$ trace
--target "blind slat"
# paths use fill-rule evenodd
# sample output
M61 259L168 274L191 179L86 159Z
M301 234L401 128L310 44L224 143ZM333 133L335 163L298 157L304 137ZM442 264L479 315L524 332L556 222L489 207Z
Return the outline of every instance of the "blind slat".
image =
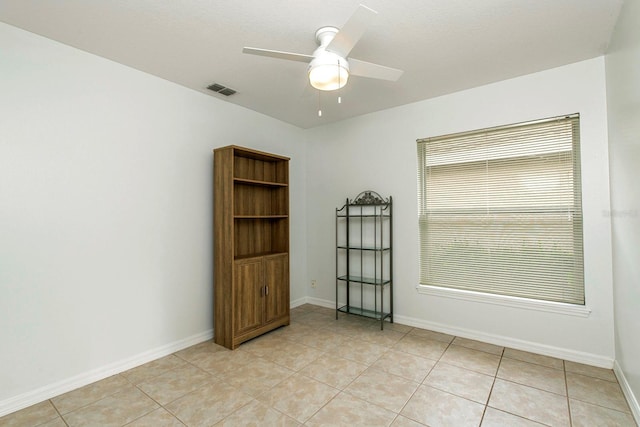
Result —
M418 140L418 168L420 248L420 280L422 284L575 304L584 304L583 252L579 143L579 115Z

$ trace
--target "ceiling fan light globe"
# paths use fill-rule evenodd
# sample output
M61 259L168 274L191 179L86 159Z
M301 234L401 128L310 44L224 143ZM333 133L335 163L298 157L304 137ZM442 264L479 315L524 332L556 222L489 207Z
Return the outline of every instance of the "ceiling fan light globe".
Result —
M348 69L340 65L334 64L318 64L320 65L311 66L309 72L309 80L311 85L318 90L331 91L342 88L347 82L349 77L349 73Z

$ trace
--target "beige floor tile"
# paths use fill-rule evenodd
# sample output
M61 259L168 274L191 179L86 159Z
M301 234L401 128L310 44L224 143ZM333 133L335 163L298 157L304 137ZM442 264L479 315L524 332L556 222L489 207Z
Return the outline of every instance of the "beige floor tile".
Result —
M264 358L293 371L298 371L315 360L323 355L322 351L316 348L310 347L303 344L291 343L288 345L275 348Z
M320 328L308 332L301 336L297 336L294 342L298 344L302 344L320 351L328 351L337 346L340 346L349 341L349 338L343 335L330 331L332 330Z
M514 383L499 379L496 379L489 401L489 406L527 419L549 425L558 426L570 426L569 411L566 397L530 387Z
M159 403L164 405L201 387L207 384L217 381L211 374L191 365L187 365L167 372L138 385L138 387L148 395Z
M310 310L306 310L302 308L298 307L294 308L296 309L290 309L290 318L291 322L295 322L299 323L301 319L305 316L310 313Z
M183 366L188 362L174 355L170 355L165 357L158 359L137 367L124 372L119 375L121 375L134 384L138 384L167 372L178 367Z
M391 425L391 427L422 427L426 425L415 421L410 419L399 414Z
M341 317L331 325L327 325L324 327L333 331L348 336L359 336L363 329L379 327L380 323L377 321L372 319L368 319L352 315L347 315L341 313Z
M305 313L310 311L314 311L317 306L316 306L312 304L307 303L300 305L290 309L290 313L293 314L298 314Z
M238 349L233 351L225 349L225 350L208 354L191 363L214 375L222 375L226 372L240 370L260 357L248 351L242 351Z
M395 350L390 350L381 356L372 366L372 367L391 374L396 375L415 382L421 383L435 365L436 361L411 354Z
M323 313L329 316L333 316L334 319L335 317L335 306L329 307L320 306L318 305L308 304L310 308L311 312L312 311Z
M509 348L505 348L504 354L503 355L504 357L540 365L552 368L559 369L564 369L563 360L547 356L541 355L519 350Z
M166 409L172 413L185 424L191 427L210 426L222 420L227 416L252 401L251 397L236 388L225 383L219 383L208 385L198 389L166 405Z
M455 427L478 426L482 418L484 406L475 402L441 391L425 385L421 385L413 396L402 410L401 415L429 426Z
M383 330L376 327L369 327L367 328L363 328L358 336L362 340L370 342L386 347L390 347L394 345L407 334L405 333L395 331L388 328Z
M63 415L64 420L70 427L79 426L99 426L103 427L114 426L121 426L142 416L158 408L158 404L134 387L122 391L111 395L89 405Z
M229 371L219 377L222 380L255 398L290 376L295 372L285 368L274 363L260 358L247 365L242 369L235 371Z
M302 423L306 422L310 417L333 398L339 391L339 390L313 379L300 374L296 373L271 389L258 398L260 401L272 407ZM304 395L304 399L300 398Z
M236 411L215 425L217 427L234 427L238 426L249 427L261 427L265 426L282 427L293 427L300 426L300 423L276 410L254 400Z
M572 399L569 402L573 426L576 427L604 426L611 427L635 427L636 425L631 414L603 407Z
M410 334L406 334L393 348L393 349L416 355L422 357L434 360L438 360L447 348L449 344L444 342L421 337L421 336Z
M497 376L510 381L566 396L566 388L565 375L563 370L555 369L539 365L507 358L503 358L500 365Z
M489 407L487 407L481 425L483 427L540 427L545 425L511 414Z
M92 403L123 390L131 388L131 383L123 377L119 375L115 375L108 378L96 382L64 394L51 399L51 401L60 413L64 414Z
M453 344L477 350L482 351L500 356L502 356L503 350L504 352L504 347L482 342L475 340L460 337L456 337L453 341Z
M322 312L314 311L310 311L294 317L293 321L311 326L316 328L319 327L336 322L335 315Z
M438 362L423 383L434 388L480 403L484 405L487 401L494 381L494 377L465 369L460 367L441 362Z
M364 426L373 427L378 426L385 427L389 426L396 416L395 413L346 393L340 393L308 420L304 425L314 427L325 426L329 427L334 426Z
M0 426L6 427L31 425L35 426L49 421L53 421L57 418L59 418L58 413L49 400L47 400L4 416L0 418Z
M385 322L383 331L375 320L340 313L337 321L334 309L306 304L292 310L293 323L245 343L233 351L207 341L122 373L0 418L0 425L59 427L78 425L183 426L213 425L298 426L305 422L309 425L390 425L404 427L479 425L481 419L483 427L510 426L568 425L571 413L574 426L634 426L633 419L613 371L456 337L438 332Z
M284 326L270 332L269 334L273 336L278 336L298 343L298 338L303 337L312 332L318 329L312 326L302 324L293 322L290 325Z
M67 427L67 425L64 421L59 415L58 417L50 421L46 422L42 424L38 424L37 427ZM4 425L1 423L0 421L0 425Z
M187 348L177 352L174 355L181 358L186 361L193 363L197 362L200 359L212 353L223 351L228 351L226 348L216 344L213 341L209 340Z
M617 379L613 371L614 370L602 368L592 366L569 361L565 361L565 369L566 371L596 378L604 380L613 382L617 382Z
M328 352L333 353L339 356L362 364L371 365L383 355L389 348L372 343L354 338L353 338L329 350Z
M414 329L413 327L395 322L394 323L388 322L390 321L385 321L384 326L384 330L390 330L406 334L407 333ZM372 328L379 330L379 325L377 321L375 325L371 325Z
M452 344L447 349L442 356L440 360L447 363L484 374L495 376L501 358L497 355Z
M163 408L159 408L141 417L126 425L128 427L184 427L183 423L179 421L176 417Z
M330 354L325 353L324 355L306 366L299 372L306 376L313 378L330 386L341 390L347 386L363 372L367 369L367 365L362 364Z
M625 412L629 412L630 410L619 385L610 381L568 372L566 373L568 392L569 397L575 399L616 410Z
M344 391L359 398L394 412L399 413L402 408L411 397L420 384L385 372L374 368L369 368L349 385Z
M285 339L282 335L267 333L267 334L260 336L244 343L238 347L237 351L248 351L258 357L268 357L269 354L278 348L287 347L291 342Z
M452 342L456 338L452 335L447 334L419 328L413 328L409 333L409 335L414 335L419 337L426 338L432 340L444 342L448 344Z

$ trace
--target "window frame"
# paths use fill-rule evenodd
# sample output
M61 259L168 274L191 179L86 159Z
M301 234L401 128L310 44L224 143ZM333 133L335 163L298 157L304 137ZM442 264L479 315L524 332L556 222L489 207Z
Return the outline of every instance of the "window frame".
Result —
M418 217L420 238L419 261L420 272L418 285L415 287L418 293L436 296L514 307L586 317L590 314L591 310L587 305L586 286L584 278L584 260L583 219L581 201L582 196L580 166L580 139L579 135L580 121L580 115L575 114L507 125L467 132L434 137L418 139ZM462 136L520 128L531 125L536 125L559 120L563 120L572 123L571 157L574 167L574 180L571 188L573 193L574 201L577 200L580 216L577 226L579 226L579 248L580 264L582 275L577 283L582 289L583 303L556 301L527 297L507 295L493 292L491 293L475 290L421 283L425 277L423 269L423 252L426 246L422 237L423 230L422 226L423 216L427 215L426 200L426 188L427 184L426 175L428 169L427 162L420 146L433 140L440 140ZM576 221L572 220L575 240ZM492 157L488 157L487 161L496 160ZM574 249L576 244L574 240Z

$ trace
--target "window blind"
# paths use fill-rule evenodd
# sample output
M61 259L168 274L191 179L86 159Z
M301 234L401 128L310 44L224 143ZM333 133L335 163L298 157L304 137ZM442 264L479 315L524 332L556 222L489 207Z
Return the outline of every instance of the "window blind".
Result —
M420 257L420 284L574 304L584 304L583 256L579 134L579 114L544 120L418 140L418 154Z

